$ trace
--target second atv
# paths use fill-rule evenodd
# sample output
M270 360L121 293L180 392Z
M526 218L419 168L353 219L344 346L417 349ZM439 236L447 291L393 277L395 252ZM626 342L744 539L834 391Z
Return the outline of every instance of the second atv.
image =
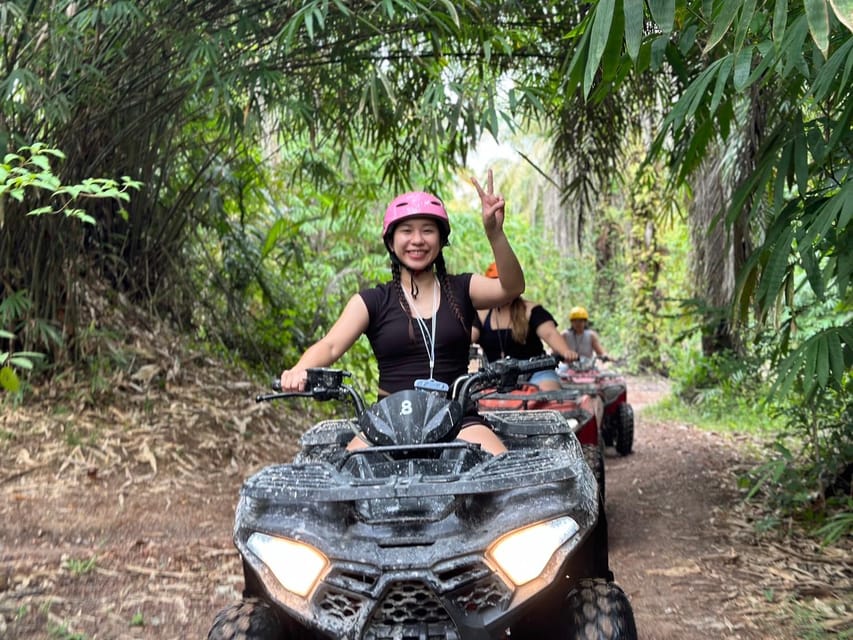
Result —
M571 363L561 363L557 370L564 388L577 390L582 393L597 394L602 400L604 407L603 423L601 427L602 438L607 446L614 446L617 452L623 456L630 454L633 450L635 426L633 409L627 400L627 383L624 376L618 373L599 369L594 358L583 358Z

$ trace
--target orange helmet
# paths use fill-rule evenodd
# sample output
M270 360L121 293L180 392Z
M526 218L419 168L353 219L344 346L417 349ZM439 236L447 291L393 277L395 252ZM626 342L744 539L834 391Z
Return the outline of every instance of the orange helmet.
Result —
M576 306L571 309L569 315L570 321L578 319L588 320L589 316L587 311L584 307L580 306Z
M495 262L492 262L488 267L484 273L485 277L492 278L498 278L499 276L497 266Z

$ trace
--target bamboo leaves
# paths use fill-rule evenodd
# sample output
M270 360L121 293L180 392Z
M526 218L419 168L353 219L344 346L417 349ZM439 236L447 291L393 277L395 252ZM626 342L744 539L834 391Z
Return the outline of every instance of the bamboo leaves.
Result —
M826 57L829 46L829 14L827 4L827 0L804 0L805 9L810 32L821 53Z
M11 392L16 392L20 390L20 380L14 368L30 371L34 366L34 360L40 360L44 358L44 354L36 352L22 351L6 351L0 353L0 388L4 389ZM0 329L0 339L12 341L16 338L15 334L5 330Z
M715 2L712 17L713 21L710 36L704 50L707 53L722 41L730 27L734 21L742 4L741 0L723 0L720 2Z
M853 0L828 0L836 16L843 25L852 32L853 30Z
M829 385L839 389L843 388L845 377L850 375L850 371L853 366L853 328L848 326L829 328L821 331L805 340L801 345L790 353L779 365L780 374L773 388L773 392L781 396L788 395L798 380L802 385L802 392L807 399L812 398L819 388L824 388Z
M775 43L780 43L784 36L787 25L788 13L788 0L777 0L775 4L772 28L772 38Z
M625 39L626 49L632 61L636 62L637 60L644 31L644 3L640 0L623 0L624 15L625 21Z
M596 6L593 19L589 49L584 75L583 90L584 95L588 96L596 73L610 35L610 28L615 7L615 0L601 0Z
M648 0L648 5L652 18L660 28L663 33L668 33L672 32L674 26L675 10L676 0ZM625 0L629 2L632 0Z

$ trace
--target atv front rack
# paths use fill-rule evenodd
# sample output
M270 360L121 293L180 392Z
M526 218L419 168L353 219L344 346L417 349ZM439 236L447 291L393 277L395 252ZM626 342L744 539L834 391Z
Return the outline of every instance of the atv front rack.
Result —
M273 465L262 470L247 480L241 491L241 496L281 504L299 504L307 502L336 502L381 499L390 499L484 494L531 486L539 486L545 483L573 481L582 475L578 464L585 464L575 451L530 449L510 451L487 461L464 473L408 476L399 475L357 479L328 463L318 462ZM392 452L398 447L383 447L375 446L349 453L353 456L377 456ZM464 443L449 443L440 445L446 448L471 447ZM432 445L423 445L424 450Z

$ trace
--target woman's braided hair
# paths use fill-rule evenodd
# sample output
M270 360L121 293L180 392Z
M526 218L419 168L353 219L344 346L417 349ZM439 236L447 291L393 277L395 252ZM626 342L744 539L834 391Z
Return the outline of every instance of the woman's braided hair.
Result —
M440 251L434 262L436 274L441 288L450 304L454 314L466 332L470 332L471 328L470 323L465 322L464 317L454 294L446 268L443 253ZM401 305L409 318L409 334L411 339L415 341L414 327L412 319L412 312L403 289L401 276L402 264L397 256L391 252L391 266L393 282Z

